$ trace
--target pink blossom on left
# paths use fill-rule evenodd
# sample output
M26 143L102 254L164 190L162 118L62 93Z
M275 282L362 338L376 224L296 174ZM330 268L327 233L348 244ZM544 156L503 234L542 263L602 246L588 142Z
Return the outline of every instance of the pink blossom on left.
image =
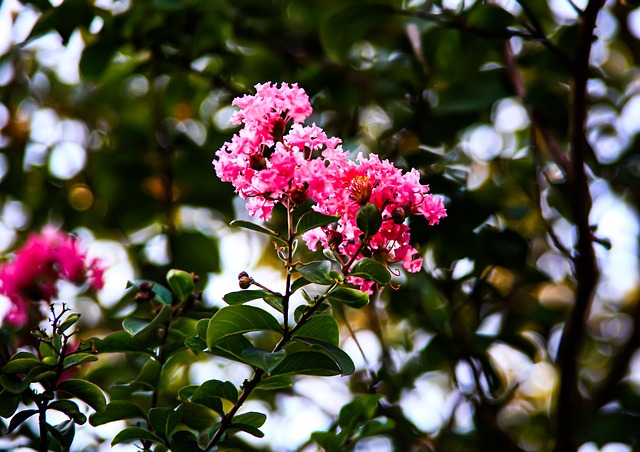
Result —
M88 260L85 252L79 248L74 237L52 227L45 227L40 234L31 234L21 249L17 251L14 258L0 265L0 294L8 298L12 305L3 321L16 327L22 327L28 322L30 313L31 303L41 301L50 302L57 294L56 284L58 280L65 280L78 285L88 283L92 289L99 289L103 287L103 277L104 269L97 259Z

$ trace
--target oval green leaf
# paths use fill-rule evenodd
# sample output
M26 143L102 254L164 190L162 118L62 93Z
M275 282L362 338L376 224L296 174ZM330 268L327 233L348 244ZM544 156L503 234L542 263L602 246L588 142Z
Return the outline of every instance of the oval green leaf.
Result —
M227 337L252 331L265 330L269 330L281 332L281 327L277 320L270 314L262 309L256 307L243 305L229 306L221 308L210 320L208 325L206 341L209 348L212 349L214 345Z
M326 354L320 352L310 351L308 352L300 352L289 354L283 361L272 373L274 375L302 375L325 376L332 376L340 374L341 370L333 359L329 358Z
M359 309L367 305L369 301L369 295L366 293L354 288L342 287L338 287L328 294L328 300L343 303L353 308Z
M302 276L304 278L311 283L326 285L332 284L334 281L330 275L331 269L331 263L328 261L315 261L305 265L299 265L296 269Z
M319 339L335 346L339 345L339 328L337 323L333 316L327 315L318 315L313 317L294 332L294 337L298 336Z
M76 379L62 380L58 385L58 389L66 392L83 401L93 408L97 411L103 411L106 407L106 399L101 389L93 383L85 380Z
M351 276L363 278L378 283L376 284L385 285L391 281L391 275L385 266L378 262L370 258L365 257L357 262L349 274Z
M163 444L163 440L155 434L143 428L139 427L127 427L116 435L112 441L111 444L112 447L120 443L125 442L129 442L139 440L147 440L159 444Z

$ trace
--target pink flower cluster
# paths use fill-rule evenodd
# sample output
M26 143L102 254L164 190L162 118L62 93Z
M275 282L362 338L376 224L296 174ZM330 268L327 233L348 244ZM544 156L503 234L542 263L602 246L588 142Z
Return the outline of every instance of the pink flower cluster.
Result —
M405 173L386 160L381 160L375 154L368 157L359 154L355 161L348 159L348 152L343 151L340 138L328 137L325 132L314 124L305 126L303 122L310 116L312 109L307 94L296 85L264 83L255 86L257 94L235 99L232 104L240 108L231 118L233 123L243 125L239 132L216 152L214 163L217 176L224 181L231 182L241 197L248 200L247 207L252 216L269 219L275 203L281 202L288 206L294 206L310 198L315 202L314 209L322 213L341 216L336 224L306 232L304 238L310 249L316 250L319 242L323 248L332 248L340 254L352 258L359 250L387 263L401 263L410 273L421 270L422 260L417 250L410 245L410 232L405 220L410 215L424 216L432 226L446 215L442 200L430 194L428 186L420 184L420 174L415 169ZM360 238L362 234L356 223L357 210L368 203L373 203L381 212L383 220L380 230L369 239L365 250L361 248ZM359 281L353 281L368 291L372 285Z
M23 326L29 319L29 301L44 301L49 302L57 295L56 282L61 279L77 284L82 284L88 281L93 289L100 289L103 285L103 269L97 260L87 261L86 255L79 249L74 238L52 227L46 227L40 235L32 234L24 245L16 254L14 259L3 264L0 268L0 293L8 298L13 305L5 317L5 321L15 326Z

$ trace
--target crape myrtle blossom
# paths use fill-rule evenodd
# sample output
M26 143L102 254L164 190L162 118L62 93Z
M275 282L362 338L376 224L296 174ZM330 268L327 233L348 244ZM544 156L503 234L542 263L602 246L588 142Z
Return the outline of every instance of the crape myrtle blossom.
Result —
M80 285L86 282L94 289L101 289L103 285L103 274L104 270L98 261L94 259L89 261L84 253L78 248L75 238L52 227L45 227L40 235L32 234L21 249L16 253L14 258L0 266L0 294L8 298L12 305L4 320L11 325L20 327L28 322L30 311L30 302L43 301L50 302L57 294L56 282L61 279Z
M446 214L441 198L430 195L428 186L420 184L420 173L414 169L406 173L395 167L393 163L373 155L365 157L360 153L355 161L348 159L349 152L343 151L340 138L328 137L324 131L314 124L306 126L301 123L312 113L308 95L296 85L264 83L255 86L257 94L243 96L232 103L241 109L232 115L231 121L244 127L218 150L213 163L218 177L224 181L231 182L240 196L247 200L247 208L251 215L268 221L275 203L281 202L290 207L309 199L315 201L314 209L325 214L339 216L339 220L330 226L309 231L302 236L310 249L316 251L318 244L349 258L360 259L366 254L385 263L401 263L406 270L417 273L422 267L422 259L416 249L410 245L410 232L405 220L410 215L423 216L433 226ZM362 231L357 227L356 216L360 208L369 203L374 204L382 215L382 224L379 230L369 238L366 244L361 243ZM352 278L352 282L367 291L371 291L371 283Z

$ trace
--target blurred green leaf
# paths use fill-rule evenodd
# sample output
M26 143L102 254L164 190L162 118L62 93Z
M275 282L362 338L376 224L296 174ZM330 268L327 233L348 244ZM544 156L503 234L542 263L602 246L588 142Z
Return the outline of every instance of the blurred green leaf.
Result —
M157 435L143 428L139 427L128 427L118 433L111 442L112 447L118 444L125 442L130 442L139 440L143 440L150 441L157 444L163 444L163 440Z
M359 425L373 418L375 414L376 408L382 396L378 394L371 394L358 397L351 402L343 406L340 411L338 419L338 424L344 431L351 432Z
M368 31L377 29L390 19L394 13L393 9L386 4L370 2L346 7L330 17L321 30L320 38L326 53L335 63L342 63L346 62L351 47L356 40L363 39Z
M97 412L90 416L90 424L94 426L99 426L108 423L121 420L130 419L146 419L147 417L141 408L135 403L123 400L113 400L108 403L103 411Z
M285 245L287 245L286 240L278 233L264 226L259 225L255 223L243 220L235 220L230 223L230 225L236 227L240 227L262 233L267 235L275 239Z

